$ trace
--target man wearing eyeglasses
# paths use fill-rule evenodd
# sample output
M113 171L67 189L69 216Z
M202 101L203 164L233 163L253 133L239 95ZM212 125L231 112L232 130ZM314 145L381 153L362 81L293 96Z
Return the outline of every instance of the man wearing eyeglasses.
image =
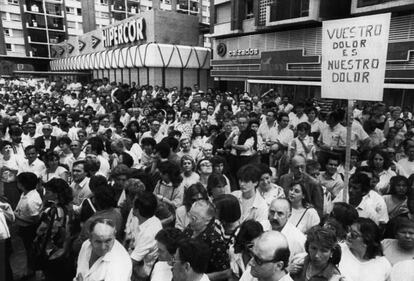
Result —
M287 272L287 268L290 254L288 243L284 235L276 231L269 231L262 234L261 236L254 240L254 244L251 251L252 258L249 263L251 267L250 272L251 275L261 281L294 281ZM243 275L240 280L244 280Z

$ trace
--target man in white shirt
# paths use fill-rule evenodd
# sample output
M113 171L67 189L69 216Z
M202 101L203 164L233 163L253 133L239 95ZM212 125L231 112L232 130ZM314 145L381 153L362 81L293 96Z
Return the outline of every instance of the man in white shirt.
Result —
M367 174L361 173L356 173L350 178L349 183L349 204L355 207L360 217L368 218L372 220L378 225L379 221L376 211L372 205L374 205L370 202L369 198L365 197L370 191L370 180Z
M265 228L265 230L271 229L272 230L279 231L284 234L287 240L289 246L290 254L290 260L294 259L294 256L298 254L305 253L305 246L306 238L304 234L297 228L288 221L291 214L291 206L290 202L286 199L274 199L269 207L268 224Z
M85 241L83 244L78 257L77 266L77 272L74 280L79 281L93 281L97 280L110 281L130 281L132 272L132 263L127 251L125 249L115 238L116 231L114 222L107 219L98 219L90 224L90 235L89 240Z
M31 172L38 176L39 177L45 173L46 169L46 167L43 161L39 160L37 156L38 154L37 150L36 150L35 146L31 145L25 148L26 159L22 161L19 161L19 169L18 173L27 172Z
M83 201L85 199L92 196L92 193L89 188L89 179L86 172L85 167L86 163L85 160L80 160L73 163L72 173L73 181L71 185L73 192L74 197L73 202L74 206L73 207L75 212L80 212L80 208Z
M282 145L282 147L287 148L292 141L294 137L294 135L293 131L289 128L288 129L289 121L289 116L285 113L279 113L277 121L278 121L278 125L271 128L270 130L268 139L266 141L266 145L272 149L270 150L275 151L280 150Z
M159 121L158 120L154 120L151 124L150 131L145 132L142 136L141 138L150 137L156 140L157 143L161 142L165 135L162 133L160 129L161 125Z
M173 280L176 281L191 281L195 280L204 281L209 281L208 277L205 273L207 270L211 251L207 245L200 240L192 239L186 239L179 242L179 246L171 262L172 266Z
M157 197L152 193L148 192L144 192L139 195L134 202L133 215L138 218L139 225L136 230L135 228L132 233L134 240L133 245L129 245L130 249L133 249L130 255L133 263L133 272L134 278L142 278L148 277L155 262L158 256L157 252L158 250L157 243L155 239L156 234L162 229L162 225L159 219L154 215L157 208Z

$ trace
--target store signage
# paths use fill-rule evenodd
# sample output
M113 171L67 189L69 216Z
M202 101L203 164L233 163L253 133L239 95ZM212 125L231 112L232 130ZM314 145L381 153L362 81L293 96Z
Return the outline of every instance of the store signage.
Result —
M322 98L330 98L360 100L370 100L381 101L383 97L383 88L385 73L391 13L383 14L346 19L327 21L323 22L322 49Z
M145 40L145 22L144 18L137 18L130 21L119 24L102 30L102 34L104 45L104 47L111 47L124 44L135 42L141 40Z
M82 51L86 45L86 43L80 40L78 40L78 43L79 51Z
M246 49L238 49L232 50L228 52L229 56L233 57L236 56L250 56L257 55L259 54L259 50L256 48L250 48Z
M217 53L220 57L224 57L227 52L227 48L225 44L223 43L219 43L216 48L217 52Z
M92 37L92 47L94 50L101 41L100 39L94 36L90 36Z
M68 47L69 54L73 52L74 48L75 47L71 44L67 43L67 47Z

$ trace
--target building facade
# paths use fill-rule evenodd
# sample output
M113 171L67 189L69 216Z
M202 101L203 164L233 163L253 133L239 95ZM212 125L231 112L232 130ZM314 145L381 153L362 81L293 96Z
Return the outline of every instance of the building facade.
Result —
M212 21L211 28L213 40L211 73L219 86L228 89L240 88L255 93L265 93L269 88L296 99L312 97L320 97L322 46L322 21L354 17L387 12L391 12L391 20L385 80L384 100L395 105L410 105L414 104L414 78L414 0L398 0L394 1L380 0L256 0L212 0Z
M4 57L0 63L0 75L11 75L13 71L37 70L48 71L49 59L58 57L61 49L57 46L62 42L73 40L83 34L109 25L155 7L165 10L174 10L180 13L198 16L200 27L209 23L210 4L209 0L177 0L171 1L165 0L57 0L0 0L0 12L1 16L0 31L0 57ZM198 39L203 40L204 36Z
M157 85L163 87L174 87L181 88L198 84L200 88L206 90L211 84L209 80L210 60L210 49L200 45L199 38L200 31L197 17L171 11L165 11L153 9L115 23L102 29L98 29L69 40L57 46L60 50L58 54L59 58L53 59L50 63L52 71L63 72L90 72L95 79L101 79L105 77L112 81L130 84L134 82L140 85Z

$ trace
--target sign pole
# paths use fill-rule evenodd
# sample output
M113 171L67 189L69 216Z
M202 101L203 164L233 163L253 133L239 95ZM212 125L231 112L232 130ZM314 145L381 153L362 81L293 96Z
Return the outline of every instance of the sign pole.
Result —
M344 182L343 197L343 201L347 203L348 203L348 196L350 172L351 149L351 140L353 116L353 109L354 101L352 100L348 100L347 115L347 136L346 140L345 161L345 169Z

